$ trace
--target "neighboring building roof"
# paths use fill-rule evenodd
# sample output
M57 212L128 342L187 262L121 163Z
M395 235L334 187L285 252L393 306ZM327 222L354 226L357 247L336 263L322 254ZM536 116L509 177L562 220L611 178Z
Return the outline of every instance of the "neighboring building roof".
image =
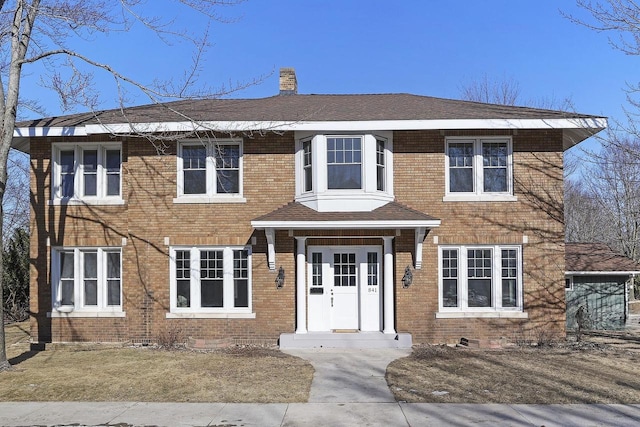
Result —
M256 228L266 228L309 229L313 228L322 229L338 227L347 228L351 225L355 228L399 228L436 227L440 225L440 220L396 202L390 202L381 207L369 212L318 212L297 202L292 202L267 214L254 219L251 223Z
M568 274L640 274L640 264L625 256L619 254L610 249L606 244L592 243L567 243L565 246L565 260L566 264L565 268Z
M564 129L565 149L606 128L606 118L583 114L525 107L509 106L405 94L303 95L296 94L254 99L225 99L187 100L40 119L17 123L13 145L28 149L28 138L40 136L83 136L91 134L206 130L237 131L260 130L330 130L334 131L436 129Z

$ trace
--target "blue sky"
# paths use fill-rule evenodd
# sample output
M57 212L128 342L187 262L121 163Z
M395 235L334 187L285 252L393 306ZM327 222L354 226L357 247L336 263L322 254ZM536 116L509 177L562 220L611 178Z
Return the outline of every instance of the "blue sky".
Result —
M278 93L278 68L295 67L301 93L392 93L401 92L459 99L462 86L486 76L494 81L513 80L519 83L522 103L542 98L561 100L570 96L578 112L621 118L625 97L624 87L627 81L633 81L639 58L627 56L611 48L605 35L571 23L558 10L585 16L573 1L535 0L406 0L249 0L243 4L222 10L223 15L237 21L229 24L213 23L210 29L211 40L214 44L207 52L199 82L216 87L230 82L250 80L261 75L269 76L263 83L228 96L248 98L270 96ZM191 58L185 45L165 46L153 35L138 29L130 33L96 38L76 48L142 82L177 77ZM51 116L62 114L57 102L37 85L38 71L26 69L23 92L26 96L39 98ZM96 81L101 91L102 109L116 106L111 80L96 73ZM207 23L200 17L182 13L176 22L196 31ZM148 1L166 16L175 14L167 0ZM143 97L131 97L131 104L148 103Z

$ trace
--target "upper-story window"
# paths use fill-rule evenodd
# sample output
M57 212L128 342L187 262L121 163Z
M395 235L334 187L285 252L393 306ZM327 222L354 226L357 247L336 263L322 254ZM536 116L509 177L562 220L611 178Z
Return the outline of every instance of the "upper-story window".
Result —
M386 160L385 149L385 141L381 139L376 139L376 155L377 177L376 175L377 189L379 191L385 191L385 174L386 176L385 167Z
M121 169L122 159L121 146L117 144L55 144L53 150L53 176L52 199L66 202L75 200L92 203L107 203L121 200Z
M307 192L312 191L313 187L313 170L312 161L311 140L307 140L302 142L303 158L303 182L304 180L303 187L304 191Z
M238 199L242 197L242 142L238 140L214 140L206 142L199 141L184 141L179 144L178 151L178 198L174 201L197 202L215 201L217 199Z
M297 136L298 141L296 161L296 200L303 204L319 211L371 211L393 200L392 149L392 132L354 135L344 134L312 134L299 132Z
M362 189L362 137L327 137L327 189Z
M446 145L446 193L445 200L513 200L512 142L510 138L499 137L491 138L459 138L447 138Z

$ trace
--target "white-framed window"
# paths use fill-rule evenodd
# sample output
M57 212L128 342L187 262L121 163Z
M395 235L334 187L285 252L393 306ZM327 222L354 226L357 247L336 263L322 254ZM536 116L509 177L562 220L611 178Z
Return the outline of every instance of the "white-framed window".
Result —
M385 167L386 161L386 150L385 152L386 141L380 138L376 138L376 173L377 191L385 191L386 185L386 171Z
M61 202L78 201L90 203L122 202L122 152L121 145L112 143L94 144L68 144L62 143L53 145L52 190L52 200Z
M439 312L480 312L503 311L523 311L522 258L522 250L520 246L494 245L474 245L472 246L439 246Z
M251 313L252 303L251 274L251 247L181 247L177 246L170 249L170 296L171 300L170 307L171 313L181 314L198 313L210 314L233 313L246 314Z
M190 203L224 201L242 201L243 185L243 145L241 140L216 140L211 141L193 140L181 141L178 146L177 171L178 197L173 201Z
M308 132L297 132L296 173L296 200L307 206L320 211L370 211L394 200L393 189L392 132L382 132L359 134L315 134Z
M307 140L302 142L302 153L303 161L302 159L303 177L303 192L309 192L313 190L313 156L311 147L312 145L311 140Z
M51 255L52 265L52 286L53 306L56 312L64 312L90 316L102 313L122 313L122 257L121 248L115 247L97 247L54 248Z
M356 136L344 137L330 136L326 138L327 148L327 188L330 190L339 190L362 189L362 136Z
M565 279L565 290L568 291L573 291L574 287L574 280L573 276L566 276Z
M446 189L445 200L514 200L513 193L513 178L512 141L510 137L483 137L479 138L459 137L448 137L446 141Z

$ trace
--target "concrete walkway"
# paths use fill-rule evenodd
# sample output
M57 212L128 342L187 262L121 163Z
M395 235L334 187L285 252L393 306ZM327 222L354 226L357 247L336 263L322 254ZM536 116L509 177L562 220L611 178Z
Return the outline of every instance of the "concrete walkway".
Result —
M386 368L392 361L410 354L411 349L346 349L321 348L317 349L310 349L282 350L286 353L309 361L315 369L308 403L395 403L395 399L388 387L385 378Z
M66 402L0 402L0 426L216 426L220 427L245 426L275 427L312 426L513 426L577 427L598 426L634 427L640 425L640 405L537 405L413 404L396 402L388 389L384 376L387 364L397 358L408 354L408 350L375 349L371 350L322 349L290 350L286 352L310 360L316 370L312 384L309 403L275 404L102 402L98 403Z

